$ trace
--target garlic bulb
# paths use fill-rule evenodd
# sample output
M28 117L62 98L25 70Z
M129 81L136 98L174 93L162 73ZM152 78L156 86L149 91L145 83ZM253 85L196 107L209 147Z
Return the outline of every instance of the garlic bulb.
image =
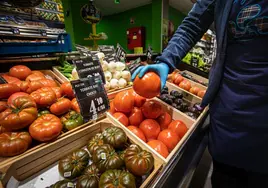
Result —
M119 71L123 71L126 67L126 65L124 63L120 62L116 62L116 70Z
M119 87L119 85L117 84L119 84L117 79L112 79L110 82L110 87L111 89L115 89Z
M130 82L128 81L131 81L131 73L128 71L123 71L121 75L123 79L124 78L126 81Z
M124 78L120 78L118 82L120 88L121 87L123 88L127 86L127 82Z

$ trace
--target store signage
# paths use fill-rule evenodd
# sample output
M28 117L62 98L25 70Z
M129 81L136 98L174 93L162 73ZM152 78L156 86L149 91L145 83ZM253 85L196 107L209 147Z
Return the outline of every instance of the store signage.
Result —
M82 56L86 57L91 56L91 54L88 48L85 47L80 45L75 45L77 50L78 50L81 55Z
M150 62L152 61L153 51L151 47L152 46L149 46L146 54L147 58L147 61Z
M116 58L120 61L125 61L126 57L126 55L127 55L125 50L124 50L120 44L117 44L116 53Z
M105 112L109 109L109 100L108 98L102 82L100 79L92 78L85 78L83 79L71 81L72 86L76 94L76 96L78 103L80 107L81 113L85 121L93 120L97 119L99 115Z
M99 51L105 54L105 56L104 60L108 62L108 63L114 61L114 62L117 61L116 56L115 58L116 54L115 56L115 50L114 46L106 45L103 45L99 46Z
M128 63L127 62L127 66L129 70L131 73L132 75L135 71L135 70L141 66L143 66L142 62L141 64L141 59L139 58L135 60Z
M0 74L0 84L6 84L7 82Z
M12 33L16 35L19 35L20 33L20 32L19 28L12 28Z

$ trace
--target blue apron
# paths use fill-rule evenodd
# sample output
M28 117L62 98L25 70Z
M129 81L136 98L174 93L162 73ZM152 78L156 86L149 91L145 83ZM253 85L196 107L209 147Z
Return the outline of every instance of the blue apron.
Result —
M268 173L268 4L267 0L234 0L232 10L229 17L228 28L228 40L227 55L225 64L224 77L218 94L216 98L210 106L211 114L211 123L209 139L209 149L214 160L223 163L250 171L255 172Z

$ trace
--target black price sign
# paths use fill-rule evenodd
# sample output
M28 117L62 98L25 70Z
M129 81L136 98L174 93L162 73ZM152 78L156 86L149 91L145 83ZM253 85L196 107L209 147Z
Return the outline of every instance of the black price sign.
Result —
M92 55L88 48L85 47L80 45L75 45L77 50L78 50L81 55L87 57L91 57Z
M148 63L149 62L152 61L153 51L150 45L149 47L146 54L147 58Z
M41 36L47 36L47 32L44 30L40 30Z
M105 56L104 60L108 62L108 63L112 61L117 61L116 57L115 52L114 46L105 45L101 45L100 47L99 45L99 51L105 54Z
M141 64L141 59L139 58L135 60L130 62L130 63L127 64L127 66L129 70L131 72L131 76L135 71L135 70L141 66L143 66L143 64Z
M6 84L7 82L0 74L0 84Z
M125 61L126 57L126 51L122 48L120 44L117 44L116 53L116 58L120 61Z
M19 35L20 33L20 32L19 28L12 28L12 33L16 35Z
M76 97L81 110L81 115L87 120L95 120L97 119L99 114L101 114L105 112L109 109L109 101L105 90L101 81L96 81L96 79L90 78L86 79L83 79L71 81L72 86L76 94Z

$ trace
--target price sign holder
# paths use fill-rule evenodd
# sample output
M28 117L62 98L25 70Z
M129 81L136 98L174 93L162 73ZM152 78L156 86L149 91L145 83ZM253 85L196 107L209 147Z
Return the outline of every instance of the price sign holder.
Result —
M75 45L77 50L78 50L81 55L85 57L91 57L92 55L89 49L86 47L79 45Z
M6 84L7 82L0 74L0 84Z
M94 120L96 120L100 114L102 114L108 110L109 108L109 100L108 98L102 82L100 79L98 80L94 78L85 78L87 79L83 79L71 81L72 86L76 94L76 97L81 110L81 114L84 118L85 121Z
M131 76L135 71L135 70L139 68L139 67L144 65L141 63L141 59L139 58L135 60L130 62L130 63L127 64L127 66L129 70L131 72Z
M99 47L99 51L105 54L105 56L104 60L108 62L108 63L113 61L115 62L117 61L116 57L115 50L114 46L106 45L102 45L100 46Z
M151 47L151 46L149 46L146 54L147 58L147 61L150 65L152 62L153 51Z
M117 44L116 53L116 58L120 61L124 61L124 63L126 59L126 55L127 55L125 50L124 50L120 44Z

